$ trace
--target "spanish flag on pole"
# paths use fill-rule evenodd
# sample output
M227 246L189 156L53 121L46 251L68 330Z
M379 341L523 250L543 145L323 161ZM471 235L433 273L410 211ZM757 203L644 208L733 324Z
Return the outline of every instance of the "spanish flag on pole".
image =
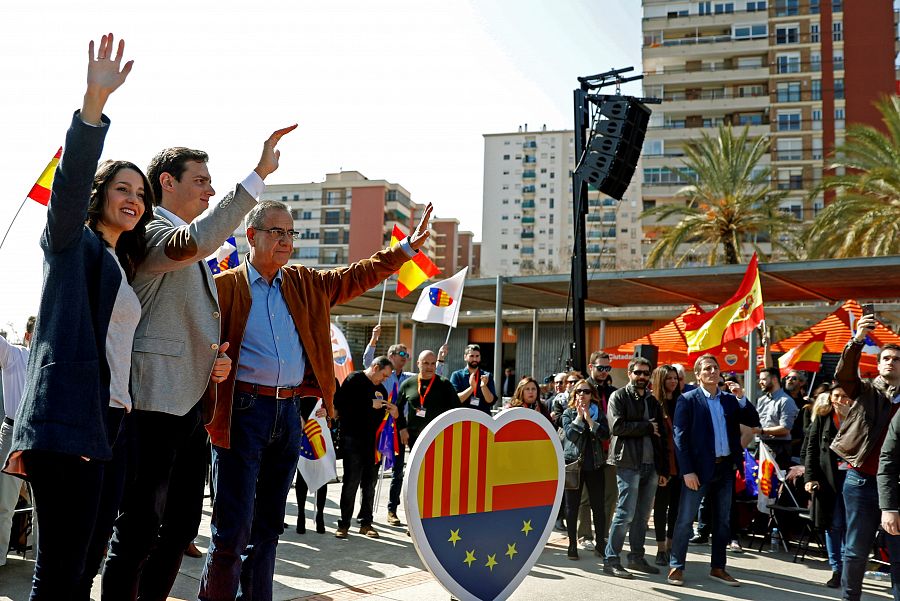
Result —
M51 193L51 189L56 169L61 157L62 148L61 146L41 174L29 193L28 198L45 206L49 203Z
M698 315L685 316L685 329L684 333L690 355L713 351L726 343L746 335L764 319L763 301L759 275L757 255L754 253L740 286L735 295L714 310Z
M403 298L425 281L441 272L436 265L422 252L417 252L414 257L405 263L403 265L399 271L396 292L399 297ZM394 225L391 240L391 247L407 237L398 226Z
M786 376L791 370L795 370L811 372L819 372L821 365L821 359L824 351L824 347L827 333L823 331L815 335L805 342L798 346L790 350L778 359L779 369L782 377Z

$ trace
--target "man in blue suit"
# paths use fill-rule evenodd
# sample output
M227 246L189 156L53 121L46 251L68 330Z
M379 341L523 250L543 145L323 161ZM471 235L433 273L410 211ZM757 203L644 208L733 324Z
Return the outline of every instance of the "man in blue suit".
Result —
M740 423L754 428L760 425L759 417L754 407L744 398L741 386L735 382L727 382L730 393L719 390L720 370L716 356L705 354L698 358L693 368L699 387L681 395L677 402L673 422L675 451L679 470L684 479L673 539L668 583L678 586L684 585L683 574L688 543L693 533L692 523L703 497L711 509L712 525L712 541L710 578L730 586L739 586L739 582L726 572L726 547L730 539L730 509L736 470L742 464L743 456L740 440Z

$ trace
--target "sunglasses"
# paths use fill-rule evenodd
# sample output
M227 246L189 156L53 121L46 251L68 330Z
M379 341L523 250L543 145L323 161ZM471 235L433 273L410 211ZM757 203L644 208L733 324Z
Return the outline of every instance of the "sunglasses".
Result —
M577 395L589 395L593 392L589 389L578 389L573 392Z
M409 357L409 353L405 351L401 351L394 353L394 354L403 358L407 358Z
M569 384L574 384L578 382L580 380L567 380L566 383Z
M650 371L640 370L636 370L631 372L633 375L640 376L648 376L650 375Z
M599 371L604 372L608 372L612 369L610 365L605 365L607 366L601 365L593 365L593 368Z

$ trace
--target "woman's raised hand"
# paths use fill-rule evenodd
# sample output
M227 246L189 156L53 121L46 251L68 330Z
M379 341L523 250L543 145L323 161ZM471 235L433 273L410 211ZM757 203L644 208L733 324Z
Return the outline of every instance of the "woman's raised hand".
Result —
M122 67L121 63L124 52L124 40L120 40L114 54L114 35L110 33L101 37L99 45L95 52L95 44L92 39L89 44L89 57L87 79L87 88L85 93L81 116L84 121L96 125L100 124L104 106L109 96L124 83L132 68L133 60L127 61Z

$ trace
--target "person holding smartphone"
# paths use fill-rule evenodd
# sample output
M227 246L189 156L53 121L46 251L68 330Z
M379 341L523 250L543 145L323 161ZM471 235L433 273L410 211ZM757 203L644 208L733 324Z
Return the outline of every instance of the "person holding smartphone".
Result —
M393 368L391 361L385 355L375 358L365 370L350 373L336 393L334 404L341 421L344 475L340 502L341 517L335 534L336 538L347 539L358 490L362 490L359 533L377 539L380 534L372 527L375 484L375 468L374 450L376 446L376 432L387 408L396 421L399 415L396 405L390 403L383 382L390 374Z

